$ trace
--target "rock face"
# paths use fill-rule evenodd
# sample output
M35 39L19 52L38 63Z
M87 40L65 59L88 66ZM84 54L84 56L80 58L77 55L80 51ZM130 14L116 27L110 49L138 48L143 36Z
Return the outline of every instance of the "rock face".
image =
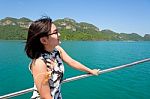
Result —
M24 17L19 19L8 17L5 18L1 20L0 21L0 25L2 26L9 25L18 26L26 28L28 28L32 21L32 20L29 19Z
M67 29L72 31L83 30L90 30L99 31L99 28L91 24L84 22L77 23L75 20L69 18L65 18L63 19L59 19L53 22L60 28Z

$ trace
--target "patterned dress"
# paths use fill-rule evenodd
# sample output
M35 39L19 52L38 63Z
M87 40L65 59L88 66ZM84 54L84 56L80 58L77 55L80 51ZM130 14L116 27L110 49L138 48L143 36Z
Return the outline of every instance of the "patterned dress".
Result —
M60 88L61 90L61 82L63 77L64 71L64 66L62 60L60 56L60 52L56 49L54 49L53 52L49 52L45 51L44 54L43 52L39 58L44 61L47 66L47 70L50 71L52 71L50 79L48 80L51 92L50 94L52 95L52 99L62 99L61 93ZM34 89L33 94L31 98L32 99L40 99L40 95L37 89L35 83L34 85Z

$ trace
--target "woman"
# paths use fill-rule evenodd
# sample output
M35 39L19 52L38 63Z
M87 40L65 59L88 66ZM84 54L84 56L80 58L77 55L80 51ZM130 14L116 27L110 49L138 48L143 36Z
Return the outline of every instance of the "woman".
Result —
M31 24L28 31L28 35L26 44L25 49L27 56L32 59L31 63L30 64L30 69L33 76L34 82L34 89L33 96L30 98L35 99L62 99L60 88L60 86L64 72L63 60L65 62L70 66L76 69L81 70L94 75L98 75L99 70L94 69L93 71L80 63L71 58L59 45L60 41L59 38L60 34L50 18L46 17L35 21Z

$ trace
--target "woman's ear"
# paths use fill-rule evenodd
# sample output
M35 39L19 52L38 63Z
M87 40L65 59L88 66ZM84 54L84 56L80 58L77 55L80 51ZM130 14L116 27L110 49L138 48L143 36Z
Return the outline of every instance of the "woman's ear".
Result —
M41 37L40 40L41 43L45 45L46 44L48 44L48 42L46 38L47 37Z

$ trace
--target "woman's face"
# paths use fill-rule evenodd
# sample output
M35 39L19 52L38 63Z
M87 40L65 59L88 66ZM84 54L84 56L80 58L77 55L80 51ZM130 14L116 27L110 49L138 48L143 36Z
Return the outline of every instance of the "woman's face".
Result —
M51 33L49 33L48 40L48 42L51 47L55 47L55 46L59 45L60 41L59 36L60 36L60 32L59 34L58 30L54 24L52 24L51 27Z

